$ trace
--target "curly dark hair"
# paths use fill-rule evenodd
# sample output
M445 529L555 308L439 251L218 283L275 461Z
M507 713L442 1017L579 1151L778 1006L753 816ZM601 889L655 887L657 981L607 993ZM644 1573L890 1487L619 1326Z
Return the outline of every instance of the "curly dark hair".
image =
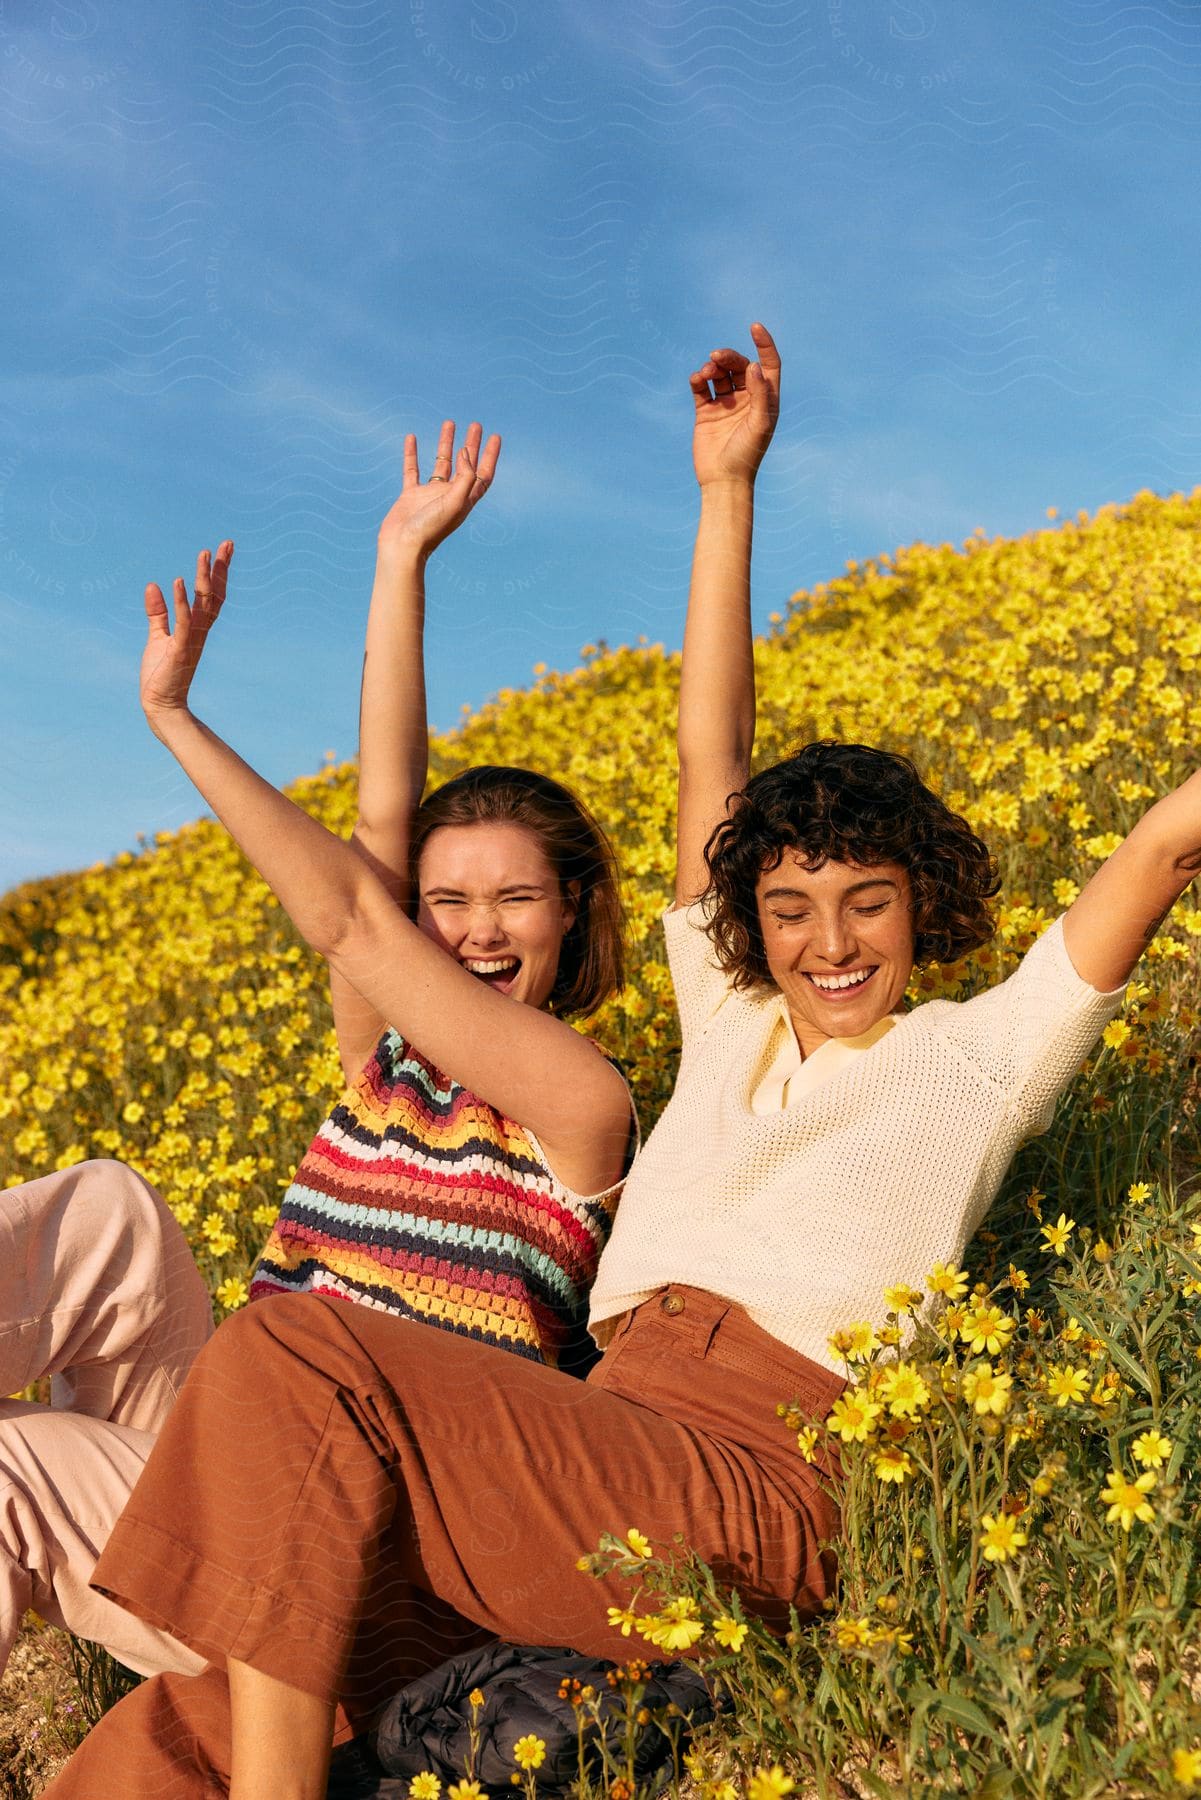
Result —
M505 821L523 826L537 838L564 892L570 882L576 889L576 915L563 940L549 1008L561 1017L588 1016L623 985L625 924L616 857L608 837L588 808L570 789L546 775L520 767L477 764L454 777L425 797L416 813L409 849L411 892L418 895L421 854L430 836L441 827Z
M916 963L952 962L992 938L996 928L986 903L999 891L1000 879L986 844L922 780L914 764L904 755L856 744L821 739L757 775L729 803L729 816L713 832L704 851L710 874L708 928L719 963L739 989L771 981L755 897L760 875L778 866L786 848L797 849L810 867L817 869L830 860L862 865L896 862L908 871L913 892Z

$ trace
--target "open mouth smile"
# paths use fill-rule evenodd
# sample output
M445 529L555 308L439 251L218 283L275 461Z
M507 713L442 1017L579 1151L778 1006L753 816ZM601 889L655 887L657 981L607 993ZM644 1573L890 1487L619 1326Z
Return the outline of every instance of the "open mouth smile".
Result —
M489 985L509 992L521 968L520 958L512 957L495 958L462 958L462 965L472 974Z
M838 1002L855 995L867 985L877 971L877 966L841 974L819 975L812 972L802 971L806 980L820 992L824 998Z

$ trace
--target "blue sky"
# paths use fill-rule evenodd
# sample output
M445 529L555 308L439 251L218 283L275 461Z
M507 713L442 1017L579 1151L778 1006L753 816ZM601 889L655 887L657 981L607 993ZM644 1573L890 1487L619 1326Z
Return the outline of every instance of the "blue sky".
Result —
M195 0L163 9L142 0L0 0L0 153L7 220L0 375L0 885L94 862L200 813L200 799L145 727L136 700L144 582L190 572L199 546L237 540L231 598L194 691L197 712L276 783L354 753L359 671L376 527L399 485L403 433L417 430L428 461L441 417L478 418L506 439L494 492L431 564L427 654L431 719L440 727L541 662L569 667L589 640L680 642L695 507L687 372L758 317L773 327L785 358L784 414L761 479L754 593L759 624L795 590L905 541L1024 531L1063 511L1201 482L1197 157L1201 144L1201 12L1191 0L1010 0L1004 8L958 0L443 0Z

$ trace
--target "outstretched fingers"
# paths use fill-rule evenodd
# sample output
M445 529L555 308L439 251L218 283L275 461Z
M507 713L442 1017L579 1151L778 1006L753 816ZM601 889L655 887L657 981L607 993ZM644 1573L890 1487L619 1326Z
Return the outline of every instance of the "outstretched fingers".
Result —
M144 600L148 624L148 637L151 641L170 637L169 613L166 600L160 587L155 583L148 583L145 589Z

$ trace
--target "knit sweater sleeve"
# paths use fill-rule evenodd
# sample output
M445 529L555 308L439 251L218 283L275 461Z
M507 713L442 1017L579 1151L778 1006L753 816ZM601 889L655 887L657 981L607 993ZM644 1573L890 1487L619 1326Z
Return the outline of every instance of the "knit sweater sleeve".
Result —
M1081 978L1070 960L1060 916L1030 948L1016 970L1005 981L966 1002L947 1006L941 1027L1004 1094L1008 1111L1027 1137L1048 1130L1059 1099L1096 1044L1104 1028L1122 1007L1127 985L1102 993Z
M716 962L711 941L705 929L706 916L703 902L698 901L686 908L674 907L665 913L663 921L667 952L681 1028L682 1047L686 1053L734 993L728 978Z

